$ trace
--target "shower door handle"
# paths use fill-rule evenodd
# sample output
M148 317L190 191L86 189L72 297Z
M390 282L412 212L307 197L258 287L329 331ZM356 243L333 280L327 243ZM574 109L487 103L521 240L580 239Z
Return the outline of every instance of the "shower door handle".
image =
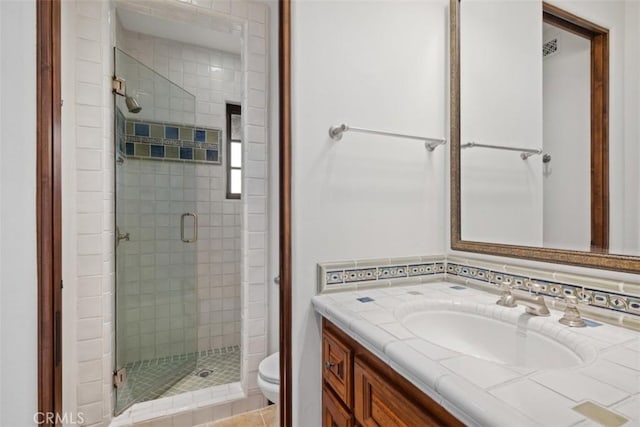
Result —
M189 212L181 214L181 240L186 243L192 243L197 241L197 235L198 225L197 214ZM186 217L193 217L193 233L191 238L185 238L185 221Z

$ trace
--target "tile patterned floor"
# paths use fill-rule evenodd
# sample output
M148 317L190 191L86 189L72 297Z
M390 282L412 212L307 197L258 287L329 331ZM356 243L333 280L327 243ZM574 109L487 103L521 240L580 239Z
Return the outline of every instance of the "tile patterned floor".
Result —
M279 408L277 405L270 405L270 406L221 420L197 426L195 427L277 427L279 424L277 419Z
M162 397L171 396L208 387L240 381L240 348L236 346L196 353L192 353L131 363L126 365L127 379L124 385L117 390L116 414L120 412L132 404L155 399Z

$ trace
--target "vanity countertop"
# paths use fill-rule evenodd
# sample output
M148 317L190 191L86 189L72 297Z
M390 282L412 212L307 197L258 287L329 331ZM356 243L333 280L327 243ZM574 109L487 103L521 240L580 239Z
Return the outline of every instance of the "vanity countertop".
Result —
M313 298L313 304L317 312L332 322L466 424L485 426L593 426L602 425L572 408L590 401L628 420L624 425L640 425L640 333L631 330L602 323L590 322L590 326L583 328L570 328L557 323L562 313L553 309L550 317L535 317L524 314L524 307L506 308L495 304L497 297L493 294L447 282L436 282L419 285L388 287L318 295ZM398 316L399 311L411 304L430 301L442 301L491 314L495 318L516 321L532 331L545 329L570 347L578 345L591 349L593 357L586 363L570 368L551 370L516 367L492 362L440 347L415 335L403 326Z

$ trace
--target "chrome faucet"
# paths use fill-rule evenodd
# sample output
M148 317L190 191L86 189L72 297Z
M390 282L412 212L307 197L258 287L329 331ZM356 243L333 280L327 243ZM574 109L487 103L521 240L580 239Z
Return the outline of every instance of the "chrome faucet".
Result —
M543 296L538 294L532 295L524 293L515 294L511 293L513 289L519 289L518 287L512 286L510 280L506 280L501 284L502 291L501 298L495 303L505 307L515 307L520 304L526 306L526 313L537 316L549 316L550 312L547 307ZM531 284L535 291L539 289L539 285L535 284Z

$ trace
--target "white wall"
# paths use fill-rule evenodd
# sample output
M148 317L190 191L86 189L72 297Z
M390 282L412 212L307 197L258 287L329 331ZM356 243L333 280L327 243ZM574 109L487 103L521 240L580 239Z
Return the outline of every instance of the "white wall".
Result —
M590 154L591 140L591 95L591 45L590 40L553 26L545 25L544 43L556 39L558 43L558 50L543 59L543 115L544 153L551 155L551 161L543 166L543 246L547 248L555 248L590 251L591 223L591 185L591 158Z
M35 2L12 2L2 1L0 5L0 53L3 59L0 68L0 342L0 426L23 426L34 425L33 416L37 409L37 275L35 196L36 186L36 15Z
M540 149L542 145L542 48L541 1L462 1L460 9L461 32L460 37L461 52L460 83L461 144L472 142L494 145ZM538 246L542 245L542 165L540 156L534 156L523 162L518 152L481 148L461 149L461 224L462 238L466 240Z
M310 299L316 292L316 263L336 260L434 254L442 253L446 231L444 227L444 160L446 151L441 147L431 154L419 142L348 132L340 143L328 138L328 127L343 121L353 125L437 137L446 136L446 42L447 2L400 2L394 1L318 2L294 2L292 6L293 216L293 325L292 333L293 389L293 424L312 427L321 423L320 323L311 306Z

